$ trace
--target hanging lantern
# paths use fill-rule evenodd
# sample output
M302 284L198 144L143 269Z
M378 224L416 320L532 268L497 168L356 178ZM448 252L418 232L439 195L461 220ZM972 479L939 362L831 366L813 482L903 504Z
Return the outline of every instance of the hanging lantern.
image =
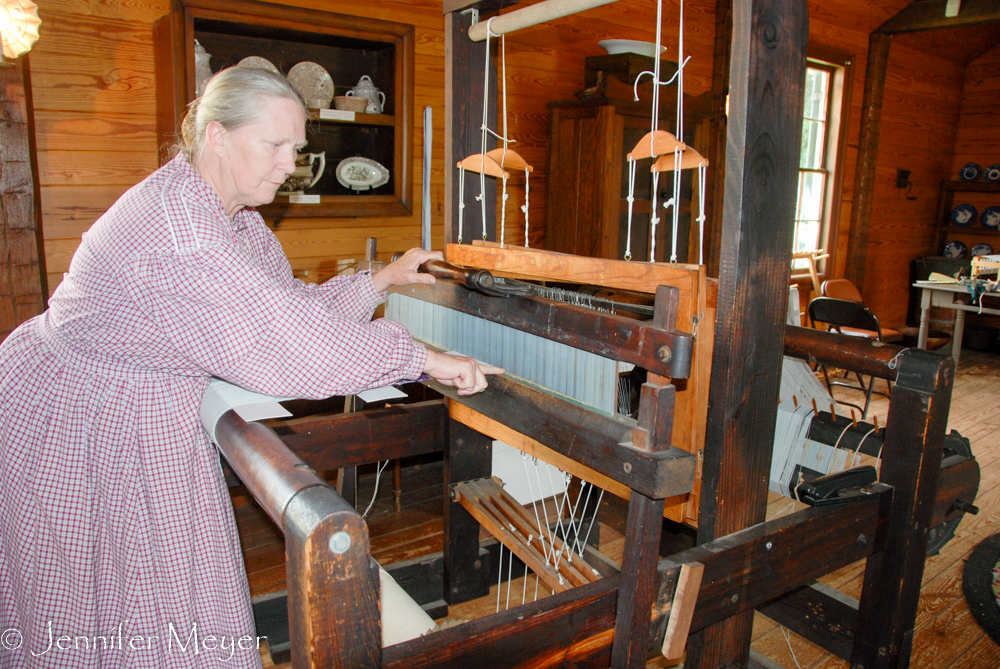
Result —
M39 28L41 21L38 15L37 6L30 0L0 0L0 38L2 38L2 48L3 56L9 58L15 58L29 51L39 38Z

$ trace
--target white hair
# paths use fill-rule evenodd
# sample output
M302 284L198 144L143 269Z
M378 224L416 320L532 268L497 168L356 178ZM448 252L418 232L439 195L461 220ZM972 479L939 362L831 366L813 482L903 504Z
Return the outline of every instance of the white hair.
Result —
M283 76L266 70L242 67L230 67L220 71L209 80L202 95L190 103L182 124L181 140L176 147L177 151L184 154L191 162L197 157L204 143L206 128L213 120L228 130L233 130L259 121L261 109L260 97L282 98L298 102L305 112L305 106L300 95Z

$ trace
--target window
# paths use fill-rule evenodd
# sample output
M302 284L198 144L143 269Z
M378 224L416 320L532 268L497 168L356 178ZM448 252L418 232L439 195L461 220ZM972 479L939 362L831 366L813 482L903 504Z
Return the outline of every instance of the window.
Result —
M841 132L841 109L845 107L845 72L849 62L846 58L834 57L831 62L810 58L807 64L796 212L793 252L806 252L829 249L835 240L836 206L835 193L839 194L838 157ZM804 258L793 261L793 272L807 270L809 266ZM825 263L820 261L819 272L825 274Z

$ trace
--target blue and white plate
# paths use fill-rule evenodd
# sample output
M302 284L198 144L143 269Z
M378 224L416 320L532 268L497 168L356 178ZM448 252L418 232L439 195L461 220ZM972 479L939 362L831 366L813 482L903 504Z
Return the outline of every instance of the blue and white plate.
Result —
M942 256L946 258L957 259L963 259L967 254L968 250L967 246L962 241L954 240L945 245L942 251Z
M960 180L969 182L978 180L983 173L982 167L979 164L971 162L964 166L960 171Z
M983 212L979 220L983 227L992 230L996 230L1000 229L1000 206L987 207Z
M1000 164L995 164L987 167L983 174L983 178L986 182L993 183L1000 183Z
M970 257L974 257L988 255L993 255L993 250L992 246L986 243L978 243L971 248L970 253Z
M973 225L976 221L978 217L978 213L975 207L969 204L962 204L955 207L951 213L950 220L953 225L961 227L967 227Z

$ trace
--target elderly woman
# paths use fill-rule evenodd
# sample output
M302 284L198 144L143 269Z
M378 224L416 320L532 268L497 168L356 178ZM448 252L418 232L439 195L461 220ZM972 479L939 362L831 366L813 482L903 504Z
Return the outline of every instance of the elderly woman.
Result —
M389 286L434 280L415 271L419 264L440 254L414 249L380 272L336 278L320 286L295 280L280 245L253 207L272 201L304 144L304 105L285 79L261 70L229 69L215 76L185 119L181 154L127 193L88 230L47 312L18 328L0 349L0 667L257 667L260 663L239 540L219 458L198 418L201 397L212 375L267 394L315 398L346 394L427 374L468 394L485 389L485 374L503 371L423 349L397 322L369 319Z

